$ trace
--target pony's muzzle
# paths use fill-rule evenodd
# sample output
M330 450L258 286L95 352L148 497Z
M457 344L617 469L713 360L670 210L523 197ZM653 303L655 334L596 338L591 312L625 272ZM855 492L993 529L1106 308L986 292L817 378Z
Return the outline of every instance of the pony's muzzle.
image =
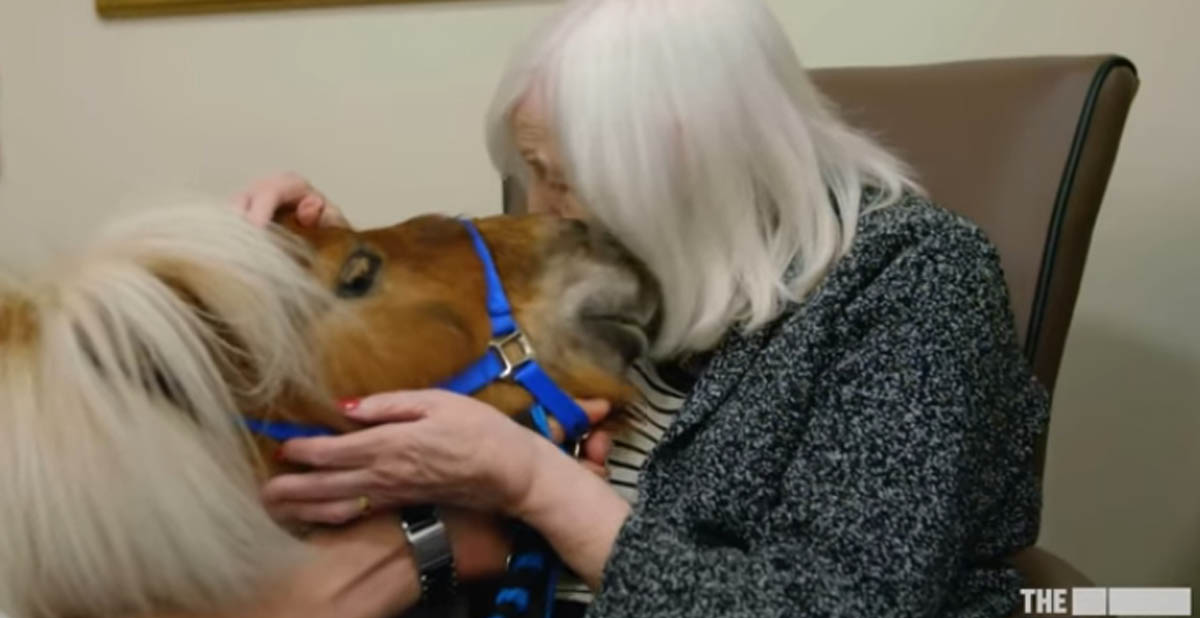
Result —
M578 221L563 222L571 230L565 235L573 239L574 251L584 250L587 260L576 260L571 275L564 279L566 284L562 297L574 311L574 317L585 332L612 349L625 364L649 351L658 326L661 297L659 285L647 268L612 236L597 228Z

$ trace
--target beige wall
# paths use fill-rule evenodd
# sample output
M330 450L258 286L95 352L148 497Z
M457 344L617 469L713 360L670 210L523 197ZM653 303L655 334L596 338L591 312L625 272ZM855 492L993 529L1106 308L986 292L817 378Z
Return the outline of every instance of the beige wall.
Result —
M17 264L71 244L116 209L138 208L197 194L223 196L265 170L294 169L308 174L363 224L381 223L424 210L481 213L497 210L497 188L481 146L481 115L505 54L553 5L545 2L465 2L105 23L96 20L86 0L0 0L0 261ZM1117 51L1137 62L1144 80L1100 220L1061 376L1052 434L1043 543L1072 559L1104 584L1200 584L1200 455L1195 447L1200 437L1200 332L1193 317L1200 305L1198 242L1200 238L1200 125L1189 111L1200 99L1200 44L1191 25L1200 22L1200 3L1193 0L774 0L776 8L809 65L906 63L989 56Z

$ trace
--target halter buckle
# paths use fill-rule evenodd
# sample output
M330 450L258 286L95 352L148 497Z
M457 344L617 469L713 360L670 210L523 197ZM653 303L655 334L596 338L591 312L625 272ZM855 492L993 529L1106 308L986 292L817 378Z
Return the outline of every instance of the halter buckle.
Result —
M488 345L489 349L495 352L503 364L503 368L497 379L508 379L516 369L535 358L533 347L524 333L519 329L512 333L492 340ZM518 352L519 356L509 356L510 351Z

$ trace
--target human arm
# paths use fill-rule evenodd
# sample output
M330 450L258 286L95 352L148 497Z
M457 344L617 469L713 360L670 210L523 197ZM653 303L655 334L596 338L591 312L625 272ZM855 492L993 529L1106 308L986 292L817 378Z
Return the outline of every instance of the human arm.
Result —
M549 539L572 568L597 584L610 543L597 542L601 519L611 538L628 512L628 506L601 478L598 461L580 463L561 452L552 442L519 425L482 402L443 391L412 391L381 394L361 400L346 412L357 422L376 425L346 436L289 441L280 452L286 460L319 468L313 472L280 476L264 488L265 499L276 517L312 521L351 517L356 511L359 496L367 496L379 509L418 503L454 504L485 512L495 512L524 519ZM594 425L607 415L610 407L601 401L580 402ZM604 458L604 447L593 443L587 449L589 456ZM595 521L586 528L570 524L578 516ZM560 503L573 505L570 512L554 507Z

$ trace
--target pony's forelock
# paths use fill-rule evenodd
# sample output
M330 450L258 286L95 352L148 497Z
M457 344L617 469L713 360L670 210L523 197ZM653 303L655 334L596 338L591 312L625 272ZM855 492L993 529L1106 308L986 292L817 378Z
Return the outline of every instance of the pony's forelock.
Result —
M236 417L242 407L266 404L286 390L317 388L306 327L329 300L297 263L299 246L272 232L256 229L220 209L191 208L150 213L128 220L74 260L24 283L9 282L0 291L0 420L0 611L24 618L82 615L136 615L162 609L168 600L183 610L203 610L241 599L294 559L302 546L272 522L259 503L252 463L246 459L248 440ZM254 378L238 387L227 380L235 371L246 371Z
M496 93L488 117L488 144L493 163L502 174L526 182L529 176L510 136L509 122L514 107L530 93L543 97L558 137L567 178L593 218L616 234L651 268L663 286L665 305L655 353L662 355L708 348L733 327L753 330L777 316L788 302L802 300L853 242L865 185L879 189L871 207L893 204L905 191L918 191L905 166L873 141L842 123L809 81L779 24L760 0L578 0L568 3L514 57Z

